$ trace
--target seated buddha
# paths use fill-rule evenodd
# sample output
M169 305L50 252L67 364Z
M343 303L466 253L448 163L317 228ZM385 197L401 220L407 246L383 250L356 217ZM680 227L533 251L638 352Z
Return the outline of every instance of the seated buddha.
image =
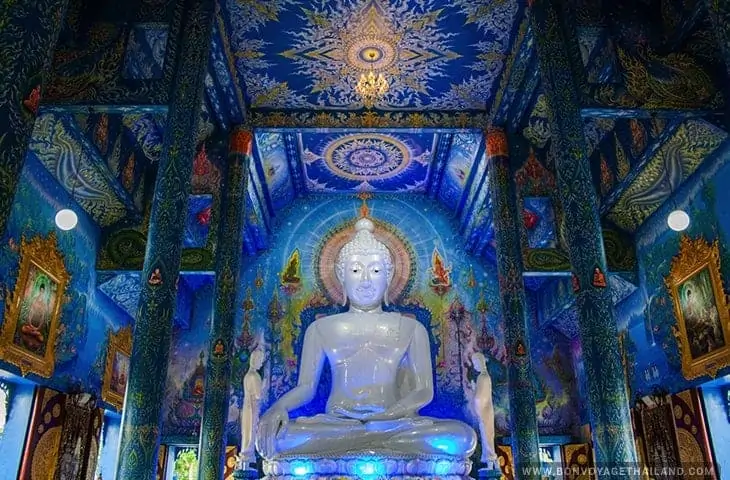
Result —
M394 273L391 252L373 235L374 224L364 217L356 223L356 235L340 251L335 265L337 278L342 284L348 311L316 319L305 331L297 385L275 402L261 418L256 437L257 450L267 461L295 457L351 457L357 455L385 455L412 458L435 456L466 459L474 452L477 437L471 427L459 421L419 416L419 410L431 402L434 395L433 374L428 333L422 324L415 319L381 309L383 302L387 305L387 290ZM313 401L325 360L329 362L332 374L332 385L324 413L311 417L288 418L290 412Z

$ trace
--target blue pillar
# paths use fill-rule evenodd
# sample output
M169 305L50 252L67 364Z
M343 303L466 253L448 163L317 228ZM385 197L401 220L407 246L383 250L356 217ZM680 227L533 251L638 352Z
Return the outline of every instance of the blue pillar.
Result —
M491 174L490 194L495 211L495 233L497 248L497 262L501 310L505 328L506 348L509 363L508 372L509 404L512 436L511 440L517 479L539 479L539 443L533 369L531 363L526 300L522 275L523 268L519 230L521 216L517 212L514 184L511 179L507 138L503 129L491 128L486 132L487 160L490 164Z
M0 70L0 141L0 235L4 234L17 186L24 163L28 143L31 136L41 97L44 78L49 69L66 9L67 0L21 0L11 2L5 7L0 7L0 48L3 52Z
M534 0L530 14L535 36L543 87L550 108L555 146L559 196L564 210L564 225L570 261L573 271L573 287L576 293L580 336L588 385L588 405L597 467L636 466L636 456L623 369L619 352L618 330L606 277L607 268L596 193L592 181L584 134L584 124L580 111L580 101L571 72L570 62L564 37L561 32L556 9L548 0ZM625 472L603 468L599 473L600 478L627 478Z
M203 97L203 82L211 40L213 0L187 0L178 62L167 119L162 155L159 164L149 225L146 252L142 275L142 289L136 317L128 382L124 406L117 472L117 480L138 480L155 478L162 418L161 413L168 363L168 359L181 258L185 218L189 194L193 160L196 146L196 129Z
M248 169L252 153L252 132L242 129L236 129L231 136L228 158L227 173L223 180L221 211L216 259L216 300L210 338L210 346L206 373L204 406L199 445L200 458L199 469L199 480L222 480L224 471L227 439L226 430L229 403L234 326L236 298L243 248L244 211Z

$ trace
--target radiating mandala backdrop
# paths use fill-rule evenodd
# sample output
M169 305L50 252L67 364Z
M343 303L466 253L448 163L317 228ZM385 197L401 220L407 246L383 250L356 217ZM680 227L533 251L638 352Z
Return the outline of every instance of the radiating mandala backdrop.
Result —
M422 191L425 187L434 149L434 144L439 135L434 133L403 134L397 133L348 133L325 135L307 132L302 134L302 156L308 181L308 189L315 191L355 190L366 191L372 190L383 191Z

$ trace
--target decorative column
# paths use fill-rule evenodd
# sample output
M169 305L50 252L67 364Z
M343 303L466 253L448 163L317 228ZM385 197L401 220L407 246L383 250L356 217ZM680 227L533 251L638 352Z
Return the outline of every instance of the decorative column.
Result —
M565 213L564 224L569 256L573 271L573 288L576 293L580 336L588 385L588 405L597 467L636 467L636 457L624 375L619 350L618 331L606 275L607 268L597 199L591 175L584 134L584 123L580 113L580 99L572 77L568 52L555 9L548 0L534 0L530 14L535 36L543 87L552 117L553 137L555 144L559 196ZM603 468L599 470L599 478L627 478L626 472Z
M49 69L65 13L68 0L18 0L0 8L0 44L3 54L0 64L0 236L4 234L17 186L23 167L27 149L38 110L44 78Z
M243 247L242 235L248 168L252 153L252 133L244 129L236 129L231 136L228 158L227 175L223 177L221 210L216 258L216 293L206 374L204 404L199 446L200 457L199 476L200 480L222 480L224 471L226 447L226 425L228 414L232 362L231 353L233 345L236 297Z
M187 0L177 68L167 118L162 155L159 164L149 225L145 259L141 277L142 286L133 337L133 345L123 414L117 473L117 480L134 480L155 478L162 417L161 412L168 366L168 359L181 258L184 227L196 141L196 129L203 97L203 82L211 41L213 0Z
M515 464L515 471L518 479L540 479L539 443L533 370L531 362L526 300L524 287L520 237L518 228L521 217L517 211L514 184L511 179L507 138L503 129L491 128L486 132L487 161L491 162L492 180L490 186L490 194L495 210L495 233L497 248L497 262L501 310L505 327L506 347L509 365L508 372L509 403L512 435L512 448Z

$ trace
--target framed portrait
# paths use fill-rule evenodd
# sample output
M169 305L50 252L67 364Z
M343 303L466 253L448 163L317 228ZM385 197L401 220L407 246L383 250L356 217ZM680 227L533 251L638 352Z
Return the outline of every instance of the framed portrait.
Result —
M0 357L9 363L15 365L21 370L21 374L34 373L47 378L53 374L55 362L55 340L65 291L70 280L70 276L66 270L63 257L58 248L54 232L47 237L36 236L28 242L23 236L21 240L19 272L13 293L7 291L6 311L0 335Z
M131 327L128 326L119 330L117 333L110 334L105 366L105 370L102 388L102 400L114 406L120 411L123 407L129 371L132 341L132 334Z
M718 370L730 364L730 314L728 310L728 300L723 287L721 278L719 245L717 239L711 244L701 237L695 240L683 235L680 242L680 251L672 260L670 274L664 279L672 297L677 325L674 329L674 334L680 347L683 376L688 379L696 378L704 375L715 376Z

